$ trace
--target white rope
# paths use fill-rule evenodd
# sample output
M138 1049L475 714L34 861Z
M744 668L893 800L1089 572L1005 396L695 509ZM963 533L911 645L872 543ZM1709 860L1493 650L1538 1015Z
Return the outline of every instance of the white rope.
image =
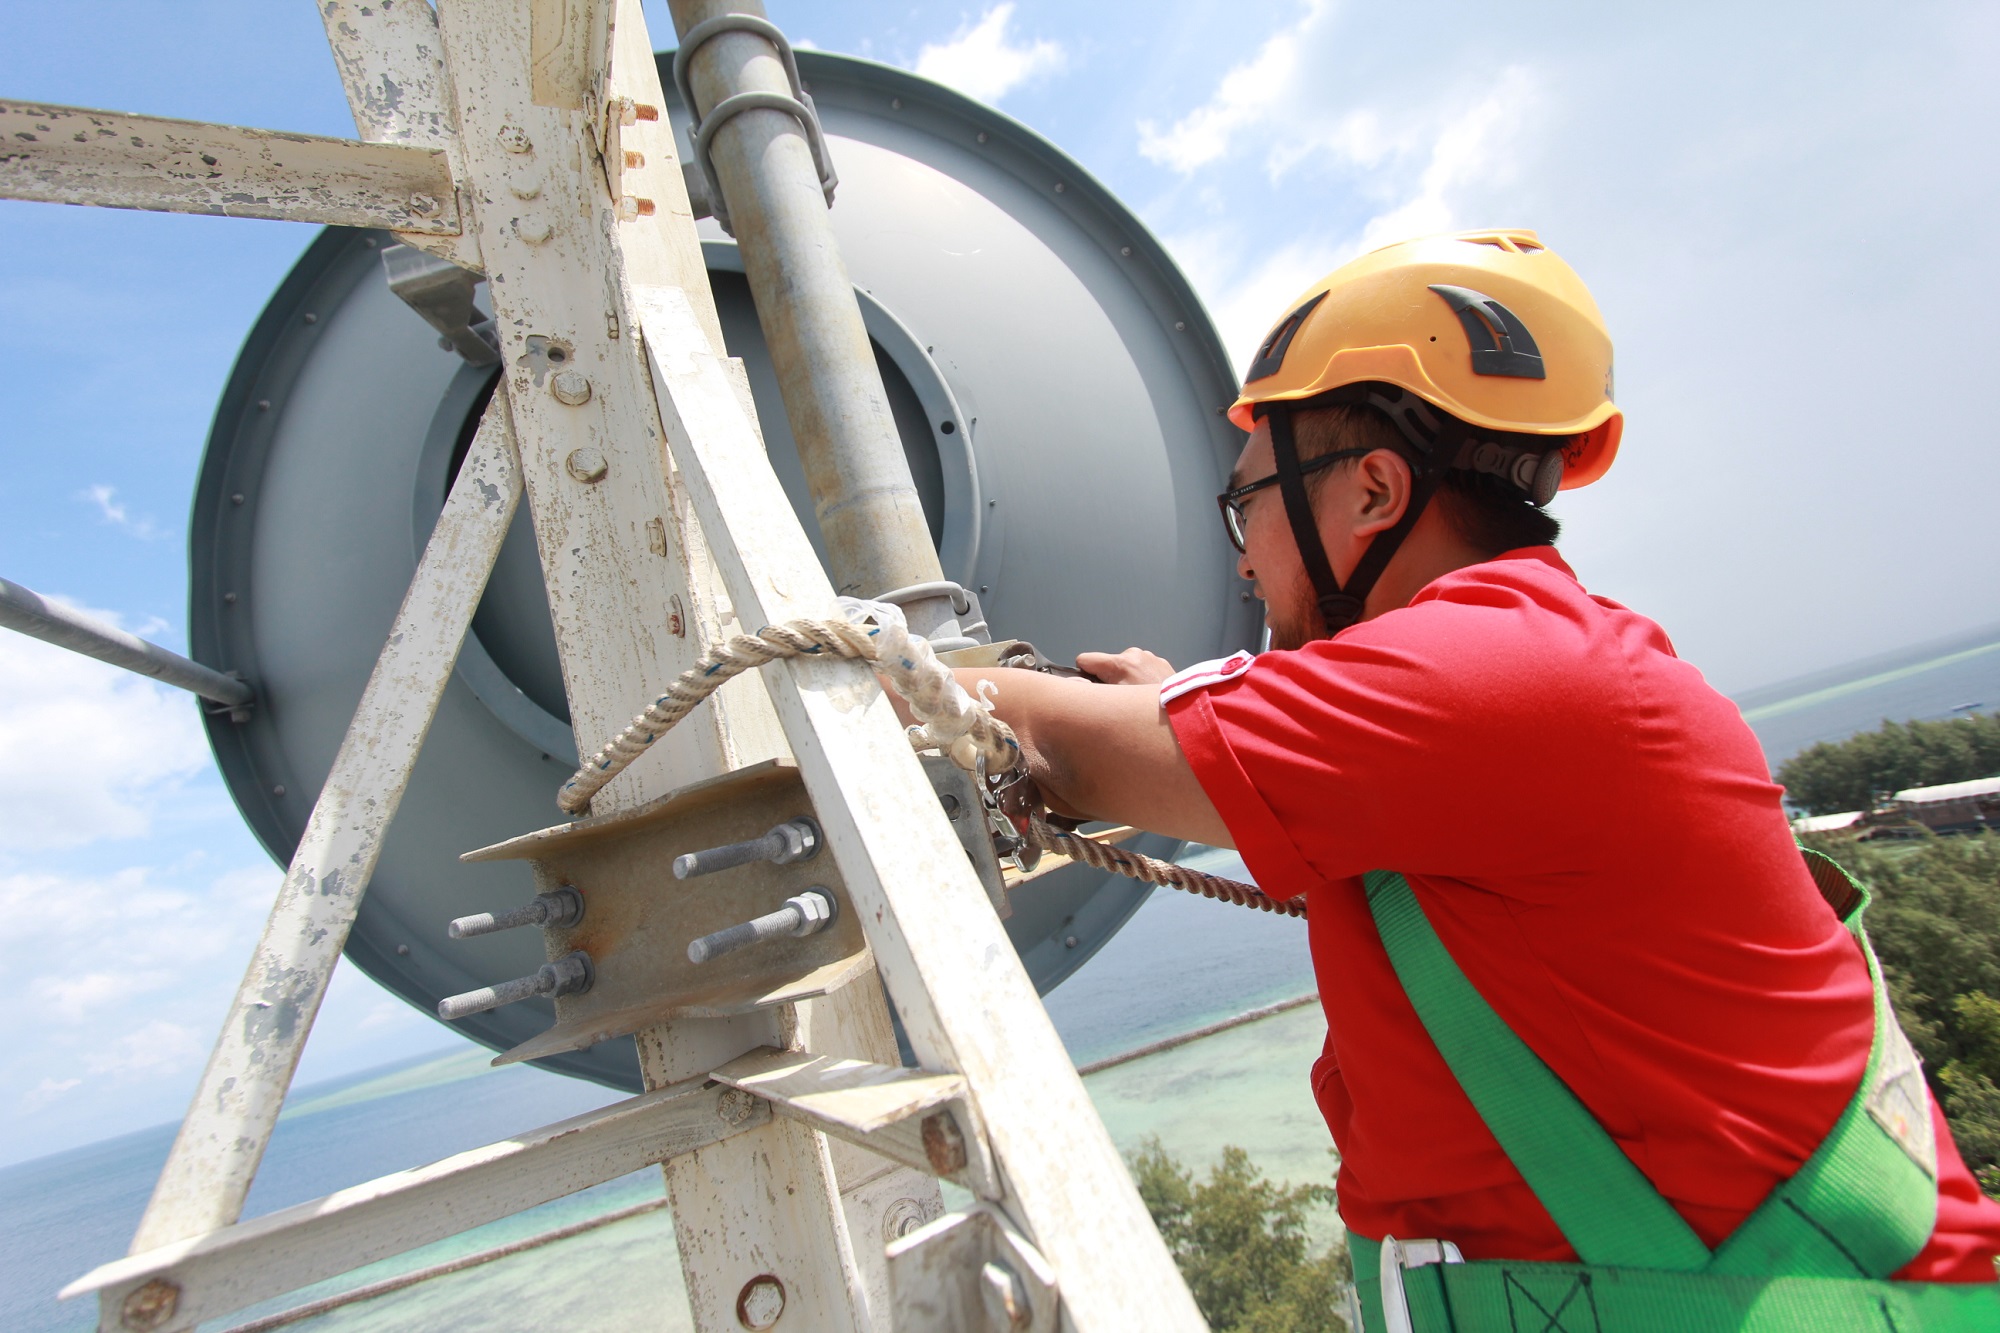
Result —
M594 795L711 694L735 676L777 660L820 654L873 662L909 703L922 725L913 729L912 741L921 748L940 748L968 771L976 771L982 757L990 774L1009 772L1020 763L1019 748L1010 728L992 715L990 700L972 698L921 637L911 635L899 607L844 597L839 599L844 620L799 620L763 628L755 635L738 635L710 647L701 660L574 773L558 792L558 806L571 815L587 814Z
M908 703L919 724L908 731L918 749L938 749L967 771L998 777L1022 764L1018 742L1009 726L993 715L992 682L982 682L982 697L970 695L922 637L910 633L900 608L890 604L841 597L842 620L797 620L719 642L576 772L558 792L558 805L570 815L587 815L593 796L725 682L748 670L792 657L827 655L870 662ZM1206 874L1072 834L1038 816L1029 821L1027 836L1038 847L1103 870L1259 910L1304 917L1303 901L1277 902L1249 884Z

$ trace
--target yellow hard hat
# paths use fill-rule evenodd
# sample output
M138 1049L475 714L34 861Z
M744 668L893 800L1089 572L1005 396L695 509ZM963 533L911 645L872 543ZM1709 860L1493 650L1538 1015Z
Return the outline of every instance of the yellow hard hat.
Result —
M1264 405L1307 400L1349 385L1375 381L1397 386L1476 428L1526 435L1577 437L1563 452L1561 490L1581 486L1602 477L1616 457L1623 416L1612 400L1612 344L1597 306L1577 274L1528 230L1492 230L1426 237L1382 247L1335 270L1303 293L1262 344L1228 417L1247 432Z

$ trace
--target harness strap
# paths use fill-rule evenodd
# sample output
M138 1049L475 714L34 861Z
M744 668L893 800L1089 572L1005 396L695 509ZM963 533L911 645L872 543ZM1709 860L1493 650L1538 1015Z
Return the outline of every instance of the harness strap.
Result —
M1851 1333L1986 1333L2000 1325L2000 1288L1988 1283L1911 1283L1849 1278L1718 1276L1582 1265L1494 1260L1430 1265L1402 1270L1400 1278L1408 1322L1399 1326L1420 1333L1778 1333L1829 1330ZM1382 1304L1379 1243L1350 1233L1349 1244L1364 1327L1370 1333L1396 1330Z
M1345 590L1334 573L1321 540L1296 445L1291 408L1276 405L1266 411L1280 491L1296 547L1315 593L1316 603L1326 634L1332 634L1359 620L1368 589L1352 580Z
M1693 1272L1708 1265L1710 1251L1546 1064L1492 1010L1448 954L1402 876L1378 870L1365 877L1371 910L1395 971L1425 1027L1481 1117L1576 1252L1587 1263Z
M1828 901L1841 913L1868 963L1875 1000L1874 1034L1867 1066L1856 1093L1823 1142L1796 1174L1777 1188L1713 1255L1568 1089L1485 1002L1445 949L1402 876L1377 871L1366 878L1370 906L1392 964L1424 1025L1474 1107L1585 1264L1721 1275L1886 1278L1920 1252L1934 1227L1937 1203L1935 1139L1929 1097L1918 1062L1892 1012L1881 972L1862 926L1867 892L1831 860L1806 851L1807 865Z
M1813 1155L1720 1245L1708 1271L1715 1273L1887 1277L1920 1253L1934 1229L1938 1202L1935 1127L1921 1065L1893 1013L1879 964L1862 924L1868 893L1829 857L1802 849L1822 893L1840 911L1868 963L1874 998L1874 1034L1867 1066L1856 1094Z

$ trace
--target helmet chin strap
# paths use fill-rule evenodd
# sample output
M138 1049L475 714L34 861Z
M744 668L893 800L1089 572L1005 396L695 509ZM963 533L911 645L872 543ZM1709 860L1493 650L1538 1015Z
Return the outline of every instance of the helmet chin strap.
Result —
M1327 397L1380 410L1412 445L1419 457L1411 461L1413 487L1403 514L1393 526L1373 536L1344 587L1334 573L1323 544L1298 456L1290 404L1272 403L1266 409L1279 488L1302 564L1313 587L1324 636L1330 636L1360 620L1368 595L1431 501L1459 444L1448 422L1412 395L1390 387L1388 393L1367 389Z

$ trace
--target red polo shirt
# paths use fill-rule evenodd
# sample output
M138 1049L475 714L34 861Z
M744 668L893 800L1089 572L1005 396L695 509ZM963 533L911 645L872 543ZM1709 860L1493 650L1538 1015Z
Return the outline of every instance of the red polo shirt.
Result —
M1452 1238L1470 1258L1574 1259L1574 1255L1457 1085L1398 984L1371 918L1359 876L1375 868L1402 871L1449 952L1502 1019L1546 1061L1706 1242L1715 1246L1816 1148L1859 1084L1873 1028L1866 963L1805 872L1758 744L1736 708L1682 661L1655 623L1585 591L1552 547L1516 550L1432 582L1410 604L1297 651L1270 652L1162 690L1178 741L1260 886L1277 897L1308 896L1310 940L1329 1033L1312 1085L1341 1155L1339 1211L1361 1235ZM2000 1242L2000 1206L1981 1197L1934 1108L1939 1134L1941 1213L1931 1244L1900 1276L1925 1280L1992 1280Z

